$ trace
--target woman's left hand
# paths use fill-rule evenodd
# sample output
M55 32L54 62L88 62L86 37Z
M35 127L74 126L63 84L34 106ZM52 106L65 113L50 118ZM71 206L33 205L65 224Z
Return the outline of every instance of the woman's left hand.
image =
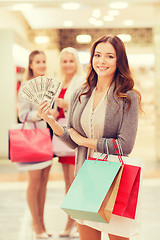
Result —
M38 107L37 112L39 117L45 121L48 122L49 119L51 118L55 119L53 118L55 117L51 116L50 111L50 104L49 104L45 101L43 101Z
M76 131L72 128L70 128L69 131L71 139L78 145L80 146L84 146L88 148L90 148L96 151L97 151L97 143L98 139L88 138L84 137L81 135Z
M80 146L83 146L85 138L72 128L70 129L69 130L70 136L73 141Z

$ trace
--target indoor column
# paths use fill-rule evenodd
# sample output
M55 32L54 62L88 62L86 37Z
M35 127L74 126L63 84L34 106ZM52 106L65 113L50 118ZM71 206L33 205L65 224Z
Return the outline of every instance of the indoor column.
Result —
M14 63L12 54L12 50L14 41L14 34L12 30L0 30L0 159L5 158L8 156L8 131L12 124L16 122L16 83L14 67Z

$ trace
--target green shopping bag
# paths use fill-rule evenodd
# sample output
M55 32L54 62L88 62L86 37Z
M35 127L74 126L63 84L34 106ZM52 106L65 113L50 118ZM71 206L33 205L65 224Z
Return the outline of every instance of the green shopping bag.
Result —
M122 173L122 162L111 162L100 160L96 161L90 160L85 160L85 161L79 172L75 178L70 188L61 205L62 209L73 218L77 219L81 219L94 221L101 222L109 222L110 220L117 194Z

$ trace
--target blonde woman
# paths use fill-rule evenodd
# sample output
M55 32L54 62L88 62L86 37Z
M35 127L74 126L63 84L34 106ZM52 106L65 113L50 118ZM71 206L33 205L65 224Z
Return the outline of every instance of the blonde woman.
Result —
M53 115L57 120L61 118L66 118L66 122L67 121L68 111L68 107L71 95L75 89L82 85L83 81L84 81L84 77L82 65L80 64L77 51L73 48L72 47L68 47L63 49L60 53L59 66L60 64L59 71L59 75L58 79L63 82L62 89L58 97L55 102L56 106L56 110L54 110L54 114ZM75 156L59 156L59 161L62 165L65 183L65 192L67 193L68 190L74 178ZM60 237L67 237L71 235L72 230L75 225L75 224L74 220L69 217L71 216L68 216L68 220L65 229L62 233L59 234ZM54 142L54 137L53 140Z
M49 173L51 166L51 161L44 162L31 164L27 164L23 163L19 164L18 163L20 170L26 170L28 173L28 178L27 199L28 205L31 213L32 219L31 225L36 235L36 239L48 239L51 235L47 233L44 222L44 210L46 195L46 190L48 179ZM26 70L26 75L25 80L22 84L22 88L30 79L45 75L46 71L46 57L44 52L40 51L32 51L29 56L29 62L28 67ZM37 114L37 107L31 103L20 101L19 104L19 118L22 123L25 119L27 112L28 114L27 121L36 123L37 128L42 128L46 127L46 123L39 118Z

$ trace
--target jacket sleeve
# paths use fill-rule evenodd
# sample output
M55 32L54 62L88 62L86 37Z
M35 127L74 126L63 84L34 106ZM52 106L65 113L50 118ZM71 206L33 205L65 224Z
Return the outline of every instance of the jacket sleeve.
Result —
M137 93L133 91L130 91L126 93L130 96L131 100L131 105L129 110L127 110L128 105L126 101L123 102L123 114L122 121L119 127L119 130L117 134L114 138L116 138L118 141L118 145L120 146L123 155L127 155L130 154L134 146L135 141L137 132L138 124L138 116L139 108L138 97ZM107 153L106 142L106 138L99 138L97 144L97 151L100 152ZM113 138L108 138L107 141L109 152L109 154L116 154L112 141Z
M21 122L24 122L25 117L28 112L28 114L27 121L30 122L34 122L39 121L42 119L40 118L39 118L37 114L37 110L32 107L34 106L30 103L22 101L20 101L19 104L19 110L18 112L19 118Z

